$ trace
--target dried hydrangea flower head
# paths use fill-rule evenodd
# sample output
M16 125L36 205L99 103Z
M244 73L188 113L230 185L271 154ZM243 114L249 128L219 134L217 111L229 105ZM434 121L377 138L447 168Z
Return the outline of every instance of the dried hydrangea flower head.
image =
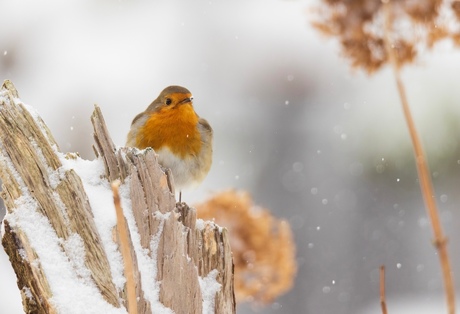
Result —
M267 210L253 205L249 194L228 190L216 194L205 202L195 206L199 218L207 220L212 219L221 226L227 228L229 232L235 270L234 278L235 290L235 295L237 302L252 301L259 304L266 304L271 302L277 297L288 291L292 288L297 268L295 257L295 245L291 229L288 222L276 218Z
M383 6L390 0L322 0L320 6L316 8L317 15L313 25L325 34L339 39L343 54L350 60L353 67L362 68L371 73L381 68L388 60L388 55L385 48ZM399 0L401 1L391 1L392 31L392 48L396 50L397 59L399 66L412 62L420 51L431 48L440 40L450 38L456 45L460 45L460 0Z

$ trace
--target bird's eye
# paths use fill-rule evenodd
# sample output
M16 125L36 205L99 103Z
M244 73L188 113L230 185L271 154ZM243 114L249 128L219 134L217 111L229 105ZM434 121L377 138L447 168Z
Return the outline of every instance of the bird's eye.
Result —
M170 105L172 102L173 101L169 98L166 98L165 103L166 105Z

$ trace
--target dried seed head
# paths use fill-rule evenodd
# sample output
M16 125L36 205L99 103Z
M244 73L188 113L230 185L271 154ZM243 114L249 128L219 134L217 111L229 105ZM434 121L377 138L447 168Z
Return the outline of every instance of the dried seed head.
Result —
M371 73L379 69L389 60L385 49L383 5L391 0L323 0L321 5L317 9L316 20L312 23L317 29L328 36L337 37L341 45L343 55L349 59L353 67L362 68ZM392 45L395 50L399 65L403 65L414 61L417 54L421 49L431 48L440 40L450 38L456 45L460 45L460 0L415 0L391 1L392 31L391 35Z
M292 233L289 224L285 221L277 219L266 210L253 205L248 193L239 193L233 190L218 193L204 203L196 205L198 217L202 219L214 219L216 223L229 230L230 240L235 268L234 280L235 286L235 294L237 302L252 301L261 304L269 303L292 287L297 269L295 257L295 246Z

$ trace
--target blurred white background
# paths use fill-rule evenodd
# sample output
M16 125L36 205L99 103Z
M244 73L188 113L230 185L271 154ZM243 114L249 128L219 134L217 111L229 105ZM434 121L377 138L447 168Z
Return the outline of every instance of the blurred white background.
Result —
M296 237L299 269L294 289L267 307L238 306L238 313L380 313L378 289L378 266L386 264L389 313L422 313L421 309L434 313L444 307L439 262L431 242L432 234L419 191L411 149L393 79L388 68L371 77L351 69L340 55L337 43L318 34L310 25L313 1L260 0L250 1L55 1L1 1L0 6L0 78L13 80L23 101L37 109L54 134L63 151L78 151L84 158L93 159L90 117L94 104L100 105L116 145L123 145L133 117L145 109L164 87L173 84L182 85L193 91L196 111L210 122L215 132L214 162L208 178L197 190L184 193L183 198L190 203L201 200L210 192L230 188L244 189L253 194L256 203L268 208L277 216L290 221ZM460 221L458 188L460 181L460 88L460 50L444 42L432 52L421 55L417 63L403 72L409 99L428 154L445 231L451 240L449 246L456 283L460 286ZM0 257L0 313L22 313L22 307L13 272L2 247Z

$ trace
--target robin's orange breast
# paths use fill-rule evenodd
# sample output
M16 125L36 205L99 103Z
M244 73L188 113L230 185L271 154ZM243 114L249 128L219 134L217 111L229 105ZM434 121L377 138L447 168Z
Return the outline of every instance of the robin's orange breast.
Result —
M136 140L138 148L143 149L147 147L151 147L157 151L164 147L168 147L172 153L177 155L182 158L185 158L199 155L202 145L200 133L197 126L198 122L198 117L190 103L180 105L173 109L161 109L155 112L152 112L138 134Z

